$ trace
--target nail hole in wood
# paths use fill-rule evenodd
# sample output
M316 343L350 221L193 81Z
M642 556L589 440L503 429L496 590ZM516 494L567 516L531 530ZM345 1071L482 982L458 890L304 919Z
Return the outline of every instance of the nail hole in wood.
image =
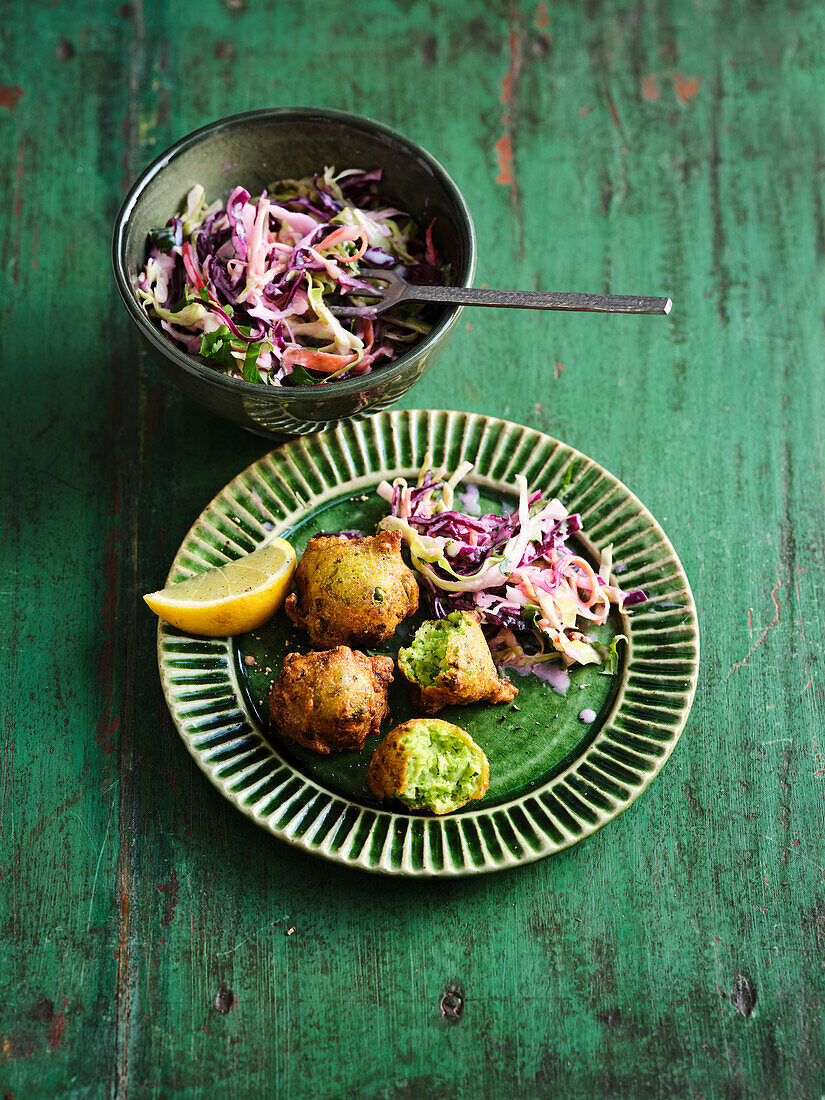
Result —
M757 990L754 982L747 974L739 972L736 977L734 990L730 996L730 1000L734 1007L746 1018L750 1016L756 1004L757 998Z
M221 1014L227 1014L231 1009L234 1002L234 993L222 984L218 989L213 999L213 1006L214 1010Z
M462 1018L464 1007L464 995L463 990L459 984L451 984L445 990L440 999L440 1010L444 1019L453 1023L457 1023Z

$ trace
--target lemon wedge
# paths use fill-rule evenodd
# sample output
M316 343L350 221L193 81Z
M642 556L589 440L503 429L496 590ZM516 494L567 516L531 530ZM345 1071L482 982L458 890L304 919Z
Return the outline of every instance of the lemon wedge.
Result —
M163 620L188 633L212 636L230 636L257 628L269 619L284 601L296 567L296 553L293 547L283 539L278 538L242 558L208 570L143 597L148 606Z

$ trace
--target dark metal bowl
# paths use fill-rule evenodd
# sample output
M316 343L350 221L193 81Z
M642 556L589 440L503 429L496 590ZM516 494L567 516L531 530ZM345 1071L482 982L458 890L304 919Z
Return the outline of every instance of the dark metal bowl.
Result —
M445 307L431 331L397 360L364 376L314 387L263 386L224 376L170 344L146 316L135 293L136 277L145 259L147 233L179 210L188 191L196 182L204 186L208 202L223 196L238 183L255 195L275 179L307 176L331 164L338 169L383 167L386 188L422 226L437 217L434 235L439 252L451 266L451 283L470 287L476 262L475 232L469 210L457 186L437 161L415 143L376 121L339 111L296 107L256 110L222 119L197 130L175 143L140 175L116 218L113 243L113 266L119 291L149 353L183 392L218 414L260 434L282 436L315 432L347 418L362 418L391 406L416 383L442 353L462 311L459 307Z

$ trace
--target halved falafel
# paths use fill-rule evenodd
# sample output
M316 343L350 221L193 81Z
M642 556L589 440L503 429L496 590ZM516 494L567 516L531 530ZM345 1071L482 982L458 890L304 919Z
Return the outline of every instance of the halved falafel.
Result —
M391 731L379 744L370 762L367 777L369 788L379 799L397 799L412 809L426 809L438 815L449 813L484 795L489 784L489 764L483 751L463 729L436 718L418 718L407 722Z
M476 616L466 610L449 613L446 619L427 621L420 626L408 647L400 649L398 655L399 668L407 681L410 698L415 708L426 714L433 714L446 706L485 701L492 703L510 702L519 692L506 678L499 677L491 653Z

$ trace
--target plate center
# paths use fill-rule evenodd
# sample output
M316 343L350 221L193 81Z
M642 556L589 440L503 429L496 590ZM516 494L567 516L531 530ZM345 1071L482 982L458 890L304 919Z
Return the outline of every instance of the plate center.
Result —
M573 669L565 698L534 676L506 672L520 692L512 704L498 705L481 704L446 708L437 716L464 728L486 752L490 765L490 784L486 797L469 805L473 810L507 801L539 786L583 751L595 735L612 704L620 677L603 674L597 666ZM313 648L305 634L294 627L282 609L262 628L236 638L234 648L239 680L245 700L271 744L297 771L334 794L362 805L378 806L366 785L366 773L371 755L381 738L396 725L416 716L407 697L404 680L398 670L389 692L390 715L379 734L368 738L362 751L321 755L282 738L269 722L268 695L287 652L307 652ZM371 535L387 511L386 504L374 492L377 481L357 494L341 497L310 512L299 524L281 533L301 554L311 536L350 529ZM428 614L422 592L422 606L416 616L406 620L388 643L367 652L394 656ZM499 512L513 510L515 498L481 490L482 511ZM620 629L617 615L594 632L601 642L609 642ZM579 717L582 711L596 712L595 721L583 723Z

